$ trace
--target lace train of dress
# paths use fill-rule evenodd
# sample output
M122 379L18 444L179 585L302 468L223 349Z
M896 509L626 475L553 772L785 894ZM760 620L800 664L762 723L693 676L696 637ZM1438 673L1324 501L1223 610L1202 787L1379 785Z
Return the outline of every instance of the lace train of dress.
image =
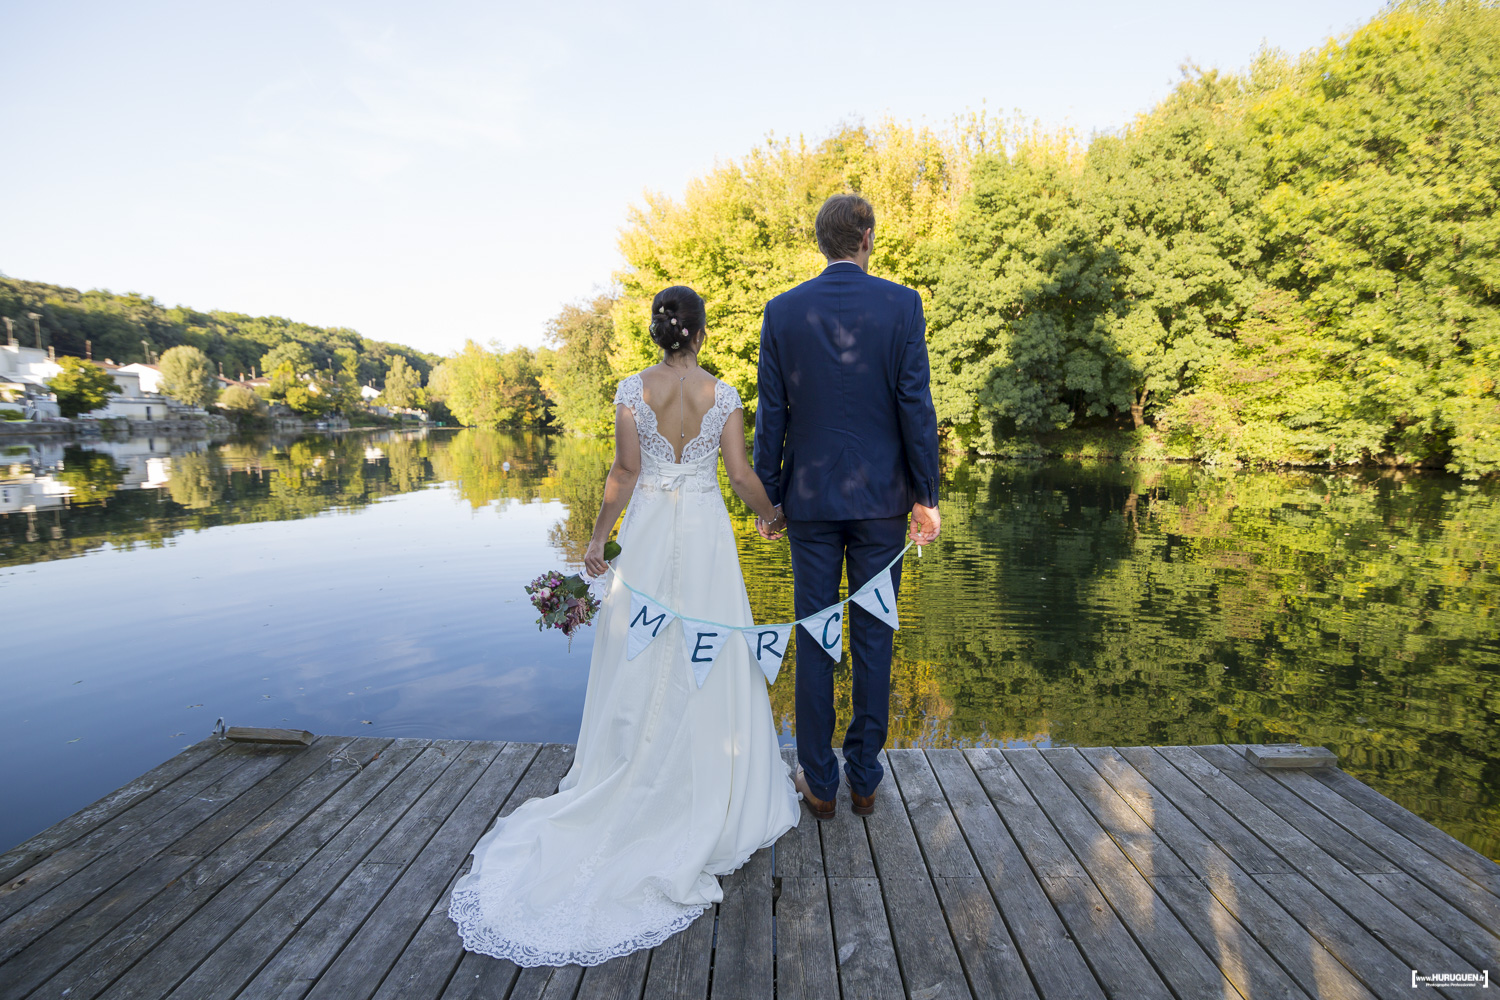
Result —
M700 690L684 655L682 626L674 620L634 661L625 659L630 593L613 577L599 615L576 757L555 795L528 801L497 823L475 846L473 868L456 885L448 909L468 949L522 965L591 965L663 942L723 897L716 876L729 873L796 823L798 805L787 767L780 756L764 678L737 636L726 644ZM687 615L739 625L752 623L735 541L717 478L718 440L728 415L741 405L733 389L722 382L699 435L685 447L680 464L642 399L639 375L623 381L615 399L633 409L641 437L642 469L620 530L619 575Z

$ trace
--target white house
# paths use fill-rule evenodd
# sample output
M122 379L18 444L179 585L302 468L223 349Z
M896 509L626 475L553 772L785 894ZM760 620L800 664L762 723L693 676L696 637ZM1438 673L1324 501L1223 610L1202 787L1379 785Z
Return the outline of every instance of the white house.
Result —
M107 362L92 362L112 374L120 393L109 396L105 406L89 412L86 416L92 419L112 419L123 418L135 421L153 422L171 419L171 410L181 408L159 394L144 390L140 371L132 369L152 367L143 365L120 366ZM156 376L159 381L159 371Z
M157 365L142 363L132 363L120 367L117 371L135 373L138 377L139 388L142 393L159 394L162 378L160 369Z
M45 382L62 371L48 351L37 348L27 348L13 342L0 346L0 403L10 401L9 409L19 408L28 419L57 418L59 413L54 396Z

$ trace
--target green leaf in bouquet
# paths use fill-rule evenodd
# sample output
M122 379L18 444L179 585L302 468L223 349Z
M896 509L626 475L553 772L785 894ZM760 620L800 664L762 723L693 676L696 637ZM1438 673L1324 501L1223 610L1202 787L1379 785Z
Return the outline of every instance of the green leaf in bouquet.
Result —
M621 553L622 549L618 542L611 538L605 545L603 549L603 554L606 561L614 559Z

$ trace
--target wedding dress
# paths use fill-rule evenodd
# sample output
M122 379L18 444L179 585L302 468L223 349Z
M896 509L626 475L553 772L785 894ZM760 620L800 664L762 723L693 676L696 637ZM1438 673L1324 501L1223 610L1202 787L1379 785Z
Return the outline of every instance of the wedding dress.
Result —
M741 404L735 389L720 381L699 434L683 448L680 463L642 395L641 377L634 374L619 385L615 401L632 409L640 437L641 471L618 534L622 548L600 611L575 759L554 796L529 800L497 823L475 846L473 869L457 882L448 908L467 949L526 966L575 964L588 966L658 944L690 924L723 895L716 876L731 872L797 822L798 799L779 751L765 680L740 636L731 636L699 689L684 650L682 624L674 619L633 661L626 658L630 595L620 578L684 615L736 625L753 624L732 529L718 482L719 440L726 421Z

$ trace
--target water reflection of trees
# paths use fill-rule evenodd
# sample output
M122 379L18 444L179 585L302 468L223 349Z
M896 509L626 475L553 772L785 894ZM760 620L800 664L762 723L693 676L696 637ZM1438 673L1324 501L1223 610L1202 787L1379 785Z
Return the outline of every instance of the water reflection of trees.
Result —
M891 739L894 745L1047 740L1078 745L1303 741L1332 747L1351 771L1491 856L1500 855L1500 619L1500 486L1430 476L1215 473L1191 466L964 462L946 474L944 536L922 559L908 558L893 679ZM601 441L473 430L420 436L384 434L236 443L173 456L166 489L123 490L121 469L102 454L67 452L74 498L41 532L23 516L0 517L0 566L65 557L108 543L160 545L183 530L359 509L375 500L441 483L475 508L510 502L556 501L565 509L549 535L562 560L577 566L591 530L612 450ZM788 549L755 539L750 512L731 496L730 509L753 610L760 621L793 616ZM789 665L770 693L778 721L793 726L793 673ZM836 672L837 705L847 720L850 695L848 662Z

